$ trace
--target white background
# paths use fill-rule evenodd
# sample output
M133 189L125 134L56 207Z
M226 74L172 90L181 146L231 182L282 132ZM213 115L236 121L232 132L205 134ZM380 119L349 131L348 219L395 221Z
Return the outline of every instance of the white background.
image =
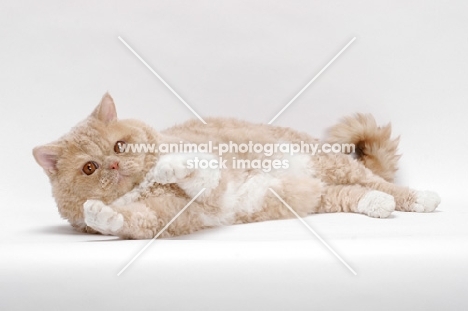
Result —
M468 97L468 2L459 1L142 1L129 3L122 1L82 1L68 5L61 1L3 1L0 6L0 128L2 135L0 190L1 217L0 238L1 261L0 304L10 308L34 308L53 305L81 309L88 306L191 307L238 309L339 307L341 303L385 308L384 296L399 301L392 293L407 294L406 307L423 308L424 292L411 296L411 287L423 286L430 294L432 307L440 307L449 301L456 306L466 302L460 292L447 289L466 280L467 251L456 251L466 245L468 221L467 209ZM89 114L107 90L114 97L120 117L142 119L158 130L194 117L119 40L118 35L125 39L201 116L229 116L266 123L353 37L358 38L274 123L278 125L293 127L319 137L341 117L357 112L372 113L381 124L392 123L395 136L401 135L400 151L402 155L398 183L437 191L442 197L441 212L430 215L401 215L382 223L357 215L320 215L310 218L337 247L352 260L362 274L359 283L295 221L237 226L181 239L162 241L149 252L163 261L147 256L126 280L116 279L115 274L140 248L144 241L90 242L110 238L75 234L57 214L47 179L30 154L33 147L56 139ZM435 271L439 266L413 266L409 257L420 258L426 256L443 262L448 255L452 261L447 271ZM430 277L432 272L447 283L421 285L416 280ZM431 241L450 237L439 244L449 248L435 252ZM396 263L397 269L387 273L378 263ZM319 272L325 282L314 283L314 278ZM298 243L307 248L303 252L292 246ZM407 273L414 273L409 281L401 280ZM387 245L379 242L378 237L390 239ZM269 266L259 259L273 258ZM403 245L406 235L414 238ZM290 228L279 234L277 228Z

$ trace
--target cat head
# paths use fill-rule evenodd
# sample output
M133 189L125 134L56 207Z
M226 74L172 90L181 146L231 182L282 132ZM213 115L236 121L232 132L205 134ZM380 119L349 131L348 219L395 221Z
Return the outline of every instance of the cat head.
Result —
M58 140L51 143L33 148L33 154L35 159L49 177L52 185L53 194L62 216L70 221L74 225L82 221L82 205L88 199L96 199L109 203L129 191L143 180L144 176L156 161L156 155L151 153L133 153L123 151L125 144L132 143L157 143L157 134L150 127L141 122L134 120L118 120L114 102L110 94L105 94L100 103L88 118L78 124L68 133Z

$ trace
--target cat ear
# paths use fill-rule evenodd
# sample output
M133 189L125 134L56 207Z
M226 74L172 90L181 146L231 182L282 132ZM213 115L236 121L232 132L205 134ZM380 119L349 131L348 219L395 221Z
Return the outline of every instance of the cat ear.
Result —
M105 93L100 103L96 108L92 114L92 116L105 123L106 123L117 120L117 114L115 105L113 100L109 93Z
M57 162L59 157L60 151L60 147L56 145L51 144L39 146L33 149L33 154L36 161L45 171L49 175L55 174L57 171Z

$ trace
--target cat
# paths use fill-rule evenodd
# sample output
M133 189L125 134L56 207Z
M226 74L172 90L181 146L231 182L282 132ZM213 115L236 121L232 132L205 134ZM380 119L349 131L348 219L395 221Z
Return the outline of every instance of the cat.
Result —
M255 124L230 118L208 118L206 125L197 120L191 120L160 132L137 120L119 120L117 116L114 100L107 92L91 115L58 140L32 149L35 159L49 177L60 215L79 231L118 236L125 239L152 239L179 212L192 201L190 205L164 232L161 237L184 235L206 228L228 225L295 217L274 194L281 198L302 217L313 213L336 212L353 212L386 219L393 211L432 212L440 203L439 195L430 191L418 191L393 184L399 157L396 153L399 139L391 139L391 126L378 127L372 115L357 114L346 118L328 130L328 137L322 142L304 133L288 128L262 124ZM222 155L229 163L223 167L202 168L193 166L194 160L215 163L219 157L217 152L125 152L131 144L144 144L160 146L174 144L206 144L209 140L216 148L228 142L232 144L246 144L250 141L258 143L303 143L307 144L332 143L348 143L356 145L354 152L302 153L293 154L277 151L269 157L263 153L231 151ZM234 159L252 161L277 160L277 167L269 170L257 167L234 167Z

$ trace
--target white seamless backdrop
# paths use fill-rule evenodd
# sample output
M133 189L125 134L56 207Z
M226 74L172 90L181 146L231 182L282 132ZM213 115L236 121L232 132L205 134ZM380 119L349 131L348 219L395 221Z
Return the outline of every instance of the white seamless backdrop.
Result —
M437 191L442 197L441 211L425 219L411 214L405 223L379 222L351 214L345 219L335 215L320 215L312 219L322 223L329 239L338 238L333 244L352 259L354 237L379 237L382 232L404 238L400 230L412 229L411 234L431 235L437 241L449 227L466 248L468 219L465 211L467 207L468 99L468 1L268 1L264 0L218 1L83 1L79 2L6 0L0 4L0 127L2 134L2 172L0 176L0 201L2 212L0 231L1 269L0 292L2 309L54 308L113 307L181 307L197 306L207 309L316 309L349 305L380 308L388 289L377 290L376 283L398 289L400 276L413 272L415 280L430 270L405 264L406 256L420 249L419 255L433 256L431 243L425 240L421 248L406 244L390 252L392 243L365 242L356 249L371 255L355 265L373 275L355 282L296 222L246 225L247 234L240 228L228 228L192 237L205 242L183 244L185 239L165 240L160 243L163 255L154 249L148 252L161 259L164 272L151 270L154 281L147 279L143 267L152 267L149 259L125 281L107 275L104 267L112 267L111 276L143 245L141 241L106 242L111 238L76 234L58 216L47 179L30 154L33 147L56 139L89 114L107 90L114 97L120 117L141 119L157 129L162 129L195 116L117 39L122 36L201 116L227 116L266 123L354 36L355 42L274 122L278 125L293 127L319 137L341 117L358 112L372 113L381 125L392 121L394 136L401 135L400 151L402 155L397 183ZM315 270L294 270L290 263L308 262L301 251L287 255L277 252L279 246L290 252L295 241L275 245L264 242L258 249L249 239L307 240L322 252L317 258L333 274L324 286L331 291L305 299L312 288ZM391 265L393 258L401 259L401 270L379 274L380 268L372 258L370 244L377 253L390 255L382 262ZM451 250L437 253L436 259L454 253L458 264L446 273L460 274L466 282L466 251L456 256L457 241ZM467 306L458 287L454 294L444 287L442 299L432 298L430 307L444 307L444 296L452 301L452 307ZM340 231L340 225L355 222L364 226L371 220L373 230L360 232ZM422 308L423 293L416 302L408 298L404 307ZM225 256L208 251L219 235L219 249L227 252ZM256 260L266 254L276 258L268 267ZM275 234L276 227L290 225L294 233ZM455 222L447 217L451 211L459 212ZM243 284L243 278L257 280L251 285ZM437 292L436 284L427 286L429 292ZM331 294L336 286L342 300ZM342 286L359 288L348 293ZM124 292L130 299L125 302L120 297ZM432 227L440 221L447 227ZM95 284L86 289L87 279ZM89 272L96 265L99 271Z

